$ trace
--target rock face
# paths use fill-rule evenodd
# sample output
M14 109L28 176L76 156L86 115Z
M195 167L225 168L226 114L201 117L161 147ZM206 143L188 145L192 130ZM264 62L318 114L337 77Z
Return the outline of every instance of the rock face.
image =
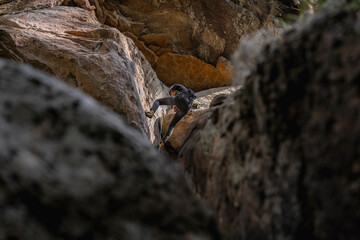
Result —
M100 239L141 240L145 239L204 240L219 239L214 219L186 185L180 168L171 164L155 151L140 135L110 111L102 107L92 99L59 81L25 66L18 66L0 60L0 239L13 239L45 240L54 239Z
M52 74L85 92L100 102L118 113L140 130L152 140L154 140L153 129L148 120L144 116L143 111L150 108L153 101L161 95L161 89L159 80L150 65L132 41L115 29L101 24L91 12L83 9L71 7L55 7L41 10L19 12L15 14L4 15L0 17L0 56L23 62L29 63Z
M229 61L222 57L219 60L216 67L206 63L193 56L169 53L167 53L158 58L155 70L159 78L163 80L168 86L179 83L195 91L200 91L205 89L229 86L232 84L232 79L233 73L232 66Z
M359 7L354 7L320 14L298 27L286 32L281 40L266 46L254 72L250 76L241 92L237 92L224 106L216 108L201 118L193 125L181 150L179 159L190 178L197 193L207 200L211 207L217 211L217 217L222 231L230 239L360 239L360 218L359 202L360 196L360 81L360 52L360 45L355 43L360 41Z
M233 2L225 0L214 1L210 0L191 1L165 0L144 1L140 0L123 1L115 0L110 1L96 0L89 1L96 6L96 14L100 21L110 26L115 27L133 39L152 65L161 80L168 86L174 83L180 83L196 91L212 88L231 85L232 65L227 61L243 36L264 26L272 26L274 18L282 4L277 1L241 1Z

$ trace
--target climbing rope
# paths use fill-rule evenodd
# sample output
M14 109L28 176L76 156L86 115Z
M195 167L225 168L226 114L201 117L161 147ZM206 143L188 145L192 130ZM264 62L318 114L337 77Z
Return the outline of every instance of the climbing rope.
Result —
M162 106L162 118L160 122L160 137L158 151L160 151L161 145L162 137L166 132L166 123L164 109ZM164 95L166 95L165 88L164 84L160 81L160 85L161 84ZM162 127L165 126L164 128Z

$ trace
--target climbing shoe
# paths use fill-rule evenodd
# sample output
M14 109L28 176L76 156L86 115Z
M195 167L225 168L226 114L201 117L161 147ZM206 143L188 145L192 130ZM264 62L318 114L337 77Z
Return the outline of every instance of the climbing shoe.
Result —
M149 112L145 112L145 115L149 118L151 118L155 115L153 113Z

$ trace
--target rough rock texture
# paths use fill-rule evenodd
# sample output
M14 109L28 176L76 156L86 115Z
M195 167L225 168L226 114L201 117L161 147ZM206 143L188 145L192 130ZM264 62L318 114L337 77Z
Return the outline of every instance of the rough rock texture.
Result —
M195 57L188 55L175 54L171 53L167 53L158 58L157 64L154 68L159 78L163 80L168 86L179 83L195 91L199 91L211 88L230 86L232 83L233 72L231 63L222 56L215 67L202 61Z
M154 0L150 1L136 0L112 0L108 1L100 0L89 0L96 8L96 14L100 21L110 26L118 28L121 32L128 33L153 66L161 80L168 86L176 82L198 91L211 88L231 85L232 68L230 62L219 68L218 63L222 64L225 60L229 58L238 45L240 39L247 34L265 26L272 26L274 17L279 11L279 1L251 1L247 0L236 3L225 0L214 1L210 0L191 1L167 0ZM221 56L224 60L219 60Z
M59 81L25 66L20 66L0 60L0 239L26 239L30 240L71 239L170 240L202 240L219 239L214 219L186 185L180 168L171 164L155 151L143 137L112 112L102 107L92 99Z
M0 17L0 56L31 64L52 74L87 93L122 116L154 141L153 129L148 120L144 116L143 111L150 108L153 101L161 95L161 89L159 80L150 65L132 41L115 29L100 24L94 15L89 11L79 8L61 6L52 8L30 11L26 11L15 14L4 15Z
M179 151L185 137L192 122L197 119L203 114L209 111L212 106L220 104L216 102L217 97L225 98L232 93L236 91L240 87L224 87L222 88L217 88L199 92L196 93L197 98L193 101L193 113L185 116L176 126L172 135L168 140L166 147L172 151L178 152ZM165 116L165 122L164 135L169 125L175 113L171 109Z
M323 13L284 34L282 39L264 48L263 59L258 60L256 70L250 76L241 92L237 92L223 107L216 108L194 123L180 152L180 161L192 182L197 193L203 197L217 213L217 217L223 233L231 239L335 239L360 239L360 233L360 160L360 48L360 44L354 44L360 41L360 11L358 6L350 9Z
M14 12L19 11L34 9L45 8L52 7L60 5L65 1L63 0L0 0L0 15L2 15Z

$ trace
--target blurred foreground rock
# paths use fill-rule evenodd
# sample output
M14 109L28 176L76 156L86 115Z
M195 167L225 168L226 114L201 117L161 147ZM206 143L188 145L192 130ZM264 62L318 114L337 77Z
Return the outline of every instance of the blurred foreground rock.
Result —
M214 219L209 212L188 188L180 168L171 164L155 151L144 138L110 111L102 107L93 99L53 78L36 71L29 67L16 65L0 59L0 239L26 239L30 240L71 239L168 240L212 240L219 239Z

